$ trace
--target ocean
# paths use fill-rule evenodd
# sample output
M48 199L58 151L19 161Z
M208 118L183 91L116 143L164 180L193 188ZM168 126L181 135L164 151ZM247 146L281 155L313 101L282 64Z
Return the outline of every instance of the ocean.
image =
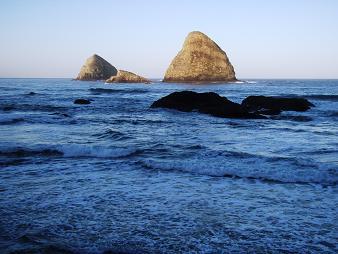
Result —
M198 85L155 82L151 84L107 84L100 82L73 81L69 79L0 79L0 253L338 253L338 80L247 80L237 83ZM305 112L284 112L273 119L224 119L194 112L189 113L159 108L150 109L152 102L175 91L184 90L203 92L210 91L215 92L235 102L240 102L249 95L304 97L316 106ZM78 98L91 99L90 105L76 105L72 102Z

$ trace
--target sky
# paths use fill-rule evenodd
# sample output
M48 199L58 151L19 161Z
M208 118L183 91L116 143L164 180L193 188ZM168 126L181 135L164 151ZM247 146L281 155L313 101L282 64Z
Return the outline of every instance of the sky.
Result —
M185 38L190 31L200 31L206 34L218 44L227 54L235 69L238 78L338 78L338 0L173 0L169 1L149 0L96 0L0 0L0 77L76 77L81 67L87 58L95 53L103 57L118 69L128 70L149 78L162 78L171 61L181 48Z

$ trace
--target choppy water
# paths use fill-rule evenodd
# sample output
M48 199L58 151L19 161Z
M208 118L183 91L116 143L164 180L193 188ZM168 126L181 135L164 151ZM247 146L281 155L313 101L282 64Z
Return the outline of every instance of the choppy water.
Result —
M338 173L338 80L260 80L222 85L138 84L106 84L98 82L82 82L63 79L0 79L0 245L1 253L29 251L53 252L99 253L108 250L130 253L243 253L247 252L290 253L336 253L338 249L337 213L338 201L337 191ZM276 95L303 96L317 106L306 112L285 112L276 120L242 120L217 118L201 114L149 108L152 102L172 92L187 89L197 91L214 91L238 103L248 95ZM91 105L73 105L75 98L92 99Z

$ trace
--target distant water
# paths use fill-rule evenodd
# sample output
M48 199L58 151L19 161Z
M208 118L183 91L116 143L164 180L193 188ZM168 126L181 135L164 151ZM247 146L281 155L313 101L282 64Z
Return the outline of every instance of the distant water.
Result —
M0 79L0 253L49 252L101 253L107 250L114 252L139 253L338 253L338 190L338 80L250 80L241 83L204 85L154 84L129 84L114 85L97 82L83 82L64 79ZM149 109L152 102L169 93L180 90L213 91L238 103L248 95L274 95L304 97L317 106L306 112L285 112L276 120L246 120L224 119L196 113L186 113L163 109ZM92 99L91 105L73 105L75 98Z

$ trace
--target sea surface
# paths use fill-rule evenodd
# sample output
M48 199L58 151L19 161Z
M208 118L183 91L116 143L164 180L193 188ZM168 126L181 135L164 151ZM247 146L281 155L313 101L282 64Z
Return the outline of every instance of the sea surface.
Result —
M246 80L238 83L198 85L168 84L157 82L150 84L107 84L100 82L84 82L67 79L0 79L0 253L104 253L195 253L338 253L338 80ZM274 119L237 120L219 118L193 112L188 113L165 109L150 109L151 103L173 91L190 90L199 92L212 91L238 103L250 95L305 97L316 106L307 112L284 112ZM72 102L78 98L91 99L90 105L76 105Z

